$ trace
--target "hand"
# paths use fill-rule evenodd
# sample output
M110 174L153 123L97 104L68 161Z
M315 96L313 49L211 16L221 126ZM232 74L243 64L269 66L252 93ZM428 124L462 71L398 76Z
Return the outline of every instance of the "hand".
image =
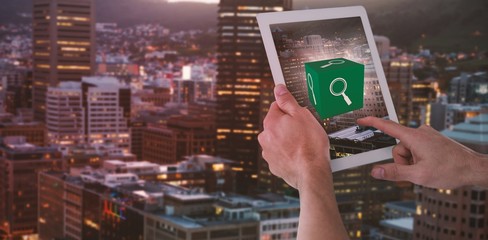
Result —
M257 137L263 149L262 154L264 159L268 162L271 173L282 178L291 186L298 189L300 197L300 212L297 239L317 240L326 239L347 239L347 234L342 223L334 194L330 165L329 142L324 130L308 109L299 106L294 98L284 85L277 85L275 89L276 102L272 103L263 124L265 130Z
M278 85L275 89L276 102L272 103L268 113L263 123L264 127L264 131L258 135L258 139L263 149L262 154L263 158L268 162L270 171L275 175L284 179L292 187L299 189L304 177L323 177L328 175L331 181L331 176L329 162L330 158L329 147L329 141L324 130L313 116L310 111L299 105L291 94L284 85Z
M366 117L357 121L359 125L371 126L376 128L391 136L400 140L399 144L394 147L392 152L394 163L379 165L374 167L371 173L374 178L395 181L407 181L424 186L434 188L451 189L472 184L476 184L483 180L487 182L486 172L488 169L486 165L480 169L477 169L480 164L488 163L488 161L480 161L481 155L462 145L444 136L437 131L428 126L424 125L416 129L408 128L388 120L381 119L373 117Z

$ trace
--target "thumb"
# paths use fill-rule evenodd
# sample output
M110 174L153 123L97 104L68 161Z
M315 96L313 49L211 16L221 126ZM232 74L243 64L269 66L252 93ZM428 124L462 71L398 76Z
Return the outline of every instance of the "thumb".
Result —
M393 181L409 181L411 174L410 175L411 166L407 165L402 165L394 163L387 163L389 164L385 164L376 166L372 169L371 174L374 178L379 179Z
M284 112L291 115L292 114L296 112L300 107L299 105L291 93L287 90L286 86L282 84L278 84L275 88L274 90L276 101L280 109Z

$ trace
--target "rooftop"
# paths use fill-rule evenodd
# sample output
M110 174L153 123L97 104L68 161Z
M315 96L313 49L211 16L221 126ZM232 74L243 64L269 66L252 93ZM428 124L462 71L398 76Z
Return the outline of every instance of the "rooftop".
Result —
M406 217L408 218L403 218L384 220L380 221L380 225L386 227L395 229L401 231L411 233L413 233L413 225L414 219L411 217Z
M403 211L414 213L416 209L416 205L415 201L397 201L393 202L389 202L385 203L385 207L402 210Z
M442 131L441 133L446 136L460 142L476 144L486 144L488 141L488 113L484 113L477 116L467 120L467 122L461 123L454 126L452 130L447 129Z

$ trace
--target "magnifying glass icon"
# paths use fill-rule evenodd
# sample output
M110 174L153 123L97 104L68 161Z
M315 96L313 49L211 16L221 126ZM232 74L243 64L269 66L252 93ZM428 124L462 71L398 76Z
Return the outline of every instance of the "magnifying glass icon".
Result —
M341 78L335 78L330 84L330 89L329 87L330 93L334 96L338 96L342 95L342 96L344 100L347 104L347 105L351 105L352 103L348 96L345 93L345 92L347 89L347 83L345 79ZM334 91L333 87L336 82L343 82L344 85L342 90L338 92Z
M321 66L321 68L325 68L331 66L331 65L342 64L346 61L338 59L334 59L329 61L328 62L326 65Z
M310 73L308 73L307 76L307 82L308 86L310 89L311 90L314 103L314 105L317 105L316 99L313 87L313 81L312 77Z

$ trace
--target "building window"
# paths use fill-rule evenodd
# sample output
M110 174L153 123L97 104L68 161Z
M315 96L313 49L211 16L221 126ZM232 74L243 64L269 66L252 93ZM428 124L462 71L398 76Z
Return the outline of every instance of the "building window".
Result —
M471 199L474 200L478 200L478 192L473 190L471 193Z
M469 221L469 225L471 228L475 228L476 226L476 220L474 218L470 218Z

